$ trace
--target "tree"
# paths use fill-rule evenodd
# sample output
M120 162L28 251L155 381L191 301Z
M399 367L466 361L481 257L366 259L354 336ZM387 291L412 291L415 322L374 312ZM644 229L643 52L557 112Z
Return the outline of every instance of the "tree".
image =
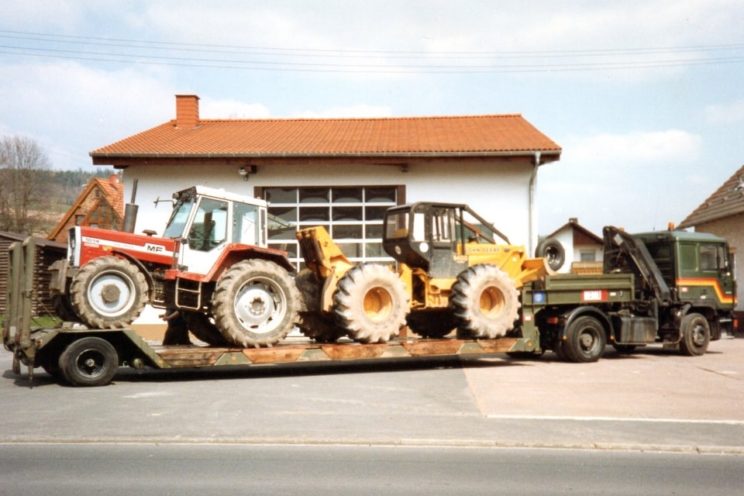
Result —
M0 229L18 232L31 233L35 223L30 214L29 208L33 200L40 195L39 179L50 167L49 159L44 151L33 139L20 136L0 137Z

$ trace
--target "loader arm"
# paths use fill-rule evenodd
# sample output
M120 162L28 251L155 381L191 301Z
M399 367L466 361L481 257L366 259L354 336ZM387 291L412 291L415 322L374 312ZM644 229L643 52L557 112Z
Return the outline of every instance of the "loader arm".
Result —
M354 266L343 253L324 227L317 226L299 230L296 235L300 245L300 249L307 268L314 272L316 276L323 284L320 297L320 311L331 311L332 299L339 280Z

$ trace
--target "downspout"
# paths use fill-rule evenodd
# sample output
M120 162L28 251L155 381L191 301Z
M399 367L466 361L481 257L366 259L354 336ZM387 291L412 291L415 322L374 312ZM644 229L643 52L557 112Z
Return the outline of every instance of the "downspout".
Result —
M536 225L535 200L535 194L538 170L541 160L541 151L534 151L534 162L532 172L530 178L528 190L528 233L527 252L530 257L534 256L535 247L534 245L537 239Z

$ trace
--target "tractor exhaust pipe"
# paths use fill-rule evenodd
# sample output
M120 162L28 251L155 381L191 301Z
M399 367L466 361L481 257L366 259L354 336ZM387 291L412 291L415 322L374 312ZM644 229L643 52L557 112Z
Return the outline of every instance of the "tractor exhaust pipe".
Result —
M137 191L138 179L134 179L133 184L131 199L131 201L125 205L125 213L123 223L123 231L126 232L133 233L135 229L138 211L138 205L134 202L136 202L136 195Z

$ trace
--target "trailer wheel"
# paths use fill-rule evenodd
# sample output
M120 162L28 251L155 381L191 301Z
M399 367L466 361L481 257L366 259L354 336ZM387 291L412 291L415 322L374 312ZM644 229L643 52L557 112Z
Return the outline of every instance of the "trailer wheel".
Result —
M448 334L456 328L456 323L450 309L443 310L421 311L411 312L406 318L406 322L410 329L417 334L425 338L442 338Z
M212 299L212 312L217 327L228 342L245 347L271 346L285 337L292 329L297 319L297 309L299 302L299 296L295 285L287 271L276 263L266 260L254 259L238 262L223 273L217 283Z
M698 313L691 313L683 316L680 326L681 334L680 348L683 354L690 356L699 356L704 354L707 350L710 339L710 328L707 319L702 315Z
M321 313L321 283L311 269L304 269L294 278L301 297L301 305L297 325L305 336L322 343L332 343L347 333L337 325L332 317Z
M84 337L69 344L59 357L59 367L65 380L72 386L101 386L110 383L119 366L118 355L112 344L102 338L94 337Z
M577 318L570 323L566 331L566 340L562 343L564 353L569 360L575 362L595 362L603 355L606 344L606 336L604 327L597 319L591 316L585 315Z
M125 327L139 316L148 298L148 287L144 276L138 268L129 261L113 256L97 258L82 266L73 279L70 289L70 299L73 308L84 324L92 328L112 329Z
M405 323L405 317L408 310L407 298L403 282L385 266L378 264L365 264L354 267L345 274L338 283L338 288L334 294L334 313L339 324L354 340L365 343L376 343L385 342L398 334L400 329Z
M495 266L483 264L472 267L461 273L453 286L450 298L450 305L460 331L464 334L479 338L494 338L504 336L508 330L512 329L517 318L520 305L518 293L514 281L504 272Z
M229 345L214 323L212 323L208 316L204 313L196 312L182 311L182 316L188 329L195 337L211 346L220 347L224 347Z

